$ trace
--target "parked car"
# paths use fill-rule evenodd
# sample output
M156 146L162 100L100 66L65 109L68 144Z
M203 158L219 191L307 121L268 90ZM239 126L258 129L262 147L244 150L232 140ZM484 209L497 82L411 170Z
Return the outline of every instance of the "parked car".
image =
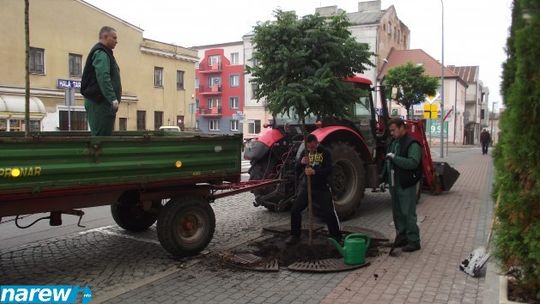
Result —
M176 126L161 126L159 129L160 131L176 133L174 132L181 132L181 131L180 127Z

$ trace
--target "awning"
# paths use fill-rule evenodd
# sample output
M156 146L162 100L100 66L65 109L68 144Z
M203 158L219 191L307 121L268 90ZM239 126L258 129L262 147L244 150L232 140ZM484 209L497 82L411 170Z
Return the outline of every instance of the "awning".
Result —
M0 118L24 118L25 112L25 97L16 95L0 95ZM44 117L46 113L45 107L43 103L39 98L35 97L30 97L30 107L29 111L32 118L36 118L40 119Z

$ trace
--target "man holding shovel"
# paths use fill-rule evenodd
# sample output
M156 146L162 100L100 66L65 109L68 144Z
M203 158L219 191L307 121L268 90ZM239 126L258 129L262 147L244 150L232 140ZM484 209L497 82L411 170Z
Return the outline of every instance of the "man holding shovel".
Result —
M339 221L333 203L332 196L330 190L329 181L332 171L332 165L331 154L327 149L320 145L315 135L309 134L306 141L307 145L302 155L300 162L296 164L296 168L297 176L301 175L298 195L291 209L291 235L286 239L285 243L291 245L300 242L301 230L301 212L308 206L307 181L306 176L311 176L313 207L317 215L322 218L327 225L329 233L337 242L341 242L341 234L339 226Z
M421 249L419 231L417 224L416 206L417 202L416 187L421 178L422 169L421 164L421 146L418 141L409 136L404 121L400 118L394 118L389 121L389 129L393 140L389 147L383 172L383 178L390 186L390 191L392 199L392 204L393 218L396 231L396 237L392 247L403 247L401 251L408 252L412 252Z

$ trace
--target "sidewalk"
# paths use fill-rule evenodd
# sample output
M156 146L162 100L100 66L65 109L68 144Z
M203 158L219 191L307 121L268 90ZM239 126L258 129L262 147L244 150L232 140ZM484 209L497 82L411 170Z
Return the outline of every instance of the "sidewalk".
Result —
M459 161L456 167L461 174L451 192L437 196L425 195L417 210L419 217L427 217L420 226L422 243L422 250L409 254L403 253L397 258L382 256L372 264L373 266L348 275L321 303L482 303L484 279L472 278L459 271L458 265L474 248L485 243L489 222L487 212L492 204L489 195L492 177L492 160L490 156L484 156L474 150L468 157Z
M444 158L462 174L450 192L435 196L424 193L417 211L420 224L422 250L411 253L402 253L397 257L389 257L386 253L371 260L371 266L351 272L322 274L293 273L283 269L277 273L264 273L239 271L205 263L204 256L200 262L173 273L161 279L130 289L115 297L100 297L110 303L329 303L482 303L485 280L471 277L458 270L459 264L474 248L485 243L490 222L492 203L490 196L492 176L492 157L481 155L480 149L451 149L449 157ZM393 239L392 219L389 193L366 193L366 197L360 208L358 217L342 224L346 226L360 226L376 230Z

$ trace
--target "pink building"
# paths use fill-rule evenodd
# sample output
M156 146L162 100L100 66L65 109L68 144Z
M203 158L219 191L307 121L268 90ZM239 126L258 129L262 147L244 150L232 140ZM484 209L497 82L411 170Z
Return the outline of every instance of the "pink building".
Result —
M242 133L242 128L244 101L244 73L243 50L243 42L237 42L215 45L193 47L199 51L200 62L196 68L195 101L195 110L196 128L205 133L214 133L227 134Z

